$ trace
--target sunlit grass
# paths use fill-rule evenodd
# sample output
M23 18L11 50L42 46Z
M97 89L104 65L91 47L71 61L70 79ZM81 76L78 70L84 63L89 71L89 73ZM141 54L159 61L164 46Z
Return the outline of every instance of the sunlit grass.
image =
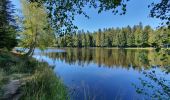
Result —
M35 72L30 78L26 84L22 87L23 95L21 99L22 100L66 100L68 98L66 89L65 87L58 77L57 78L55 74L54 74L52 69L47 66L49 65L45 64L40 63L39 65L38 63L38 67Z

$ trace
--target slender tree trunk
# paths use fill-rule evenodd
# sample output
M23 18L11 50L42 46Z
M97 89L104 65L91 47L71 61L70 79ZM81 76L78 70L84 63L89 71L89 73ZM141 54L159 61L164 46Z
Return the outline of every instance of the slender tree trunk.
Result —
M27 53L24 55L29 56L33 56L30 54L34 54L32 52L34 51L35 47L35 46L36 45L32 44L29 49Z
M32 42L28 52L27 51L26 56L31 56L35 53L34 52L37 42L37 37L38 33L37 30L37 26L35 29L35 38L33 40L33 42Z

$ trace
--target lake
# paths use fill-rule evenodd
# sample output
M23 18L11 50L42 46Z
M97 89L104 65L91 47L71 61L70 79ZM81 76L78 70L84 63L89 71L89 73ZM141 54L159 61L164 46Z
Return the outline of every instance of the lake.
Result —
M170 66L170 56L165 57L165 56L153 50L122 49L102 48L62 48L57 49L52 49L48 49L42 52L36 51L34 56L37 60L46 62L54 68L54 71L58 77L60 77L64 84L68 87L69 94L71 100L142 100L155 99L170 100L170 73L169 75L170 70L169 66Z

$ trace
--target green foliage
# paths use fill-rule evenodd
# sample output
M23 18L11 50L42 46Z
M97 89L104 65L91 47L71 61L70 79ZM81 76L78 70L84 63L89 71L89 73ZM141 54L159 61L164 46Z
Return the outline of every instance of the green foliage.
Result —
M152 30L150 26L145 26L143 31L142 34L141 39L142 45L143 47L148 46L148 42L149 36L150 31Z
M100 13L103 11L109 11L109 10L113 12L113 14L118 14L122 15L126 14L126 8L128 4L127 3L128 1L132 1L130 0L64 0L66 1L60 0L27 0L31 2L36 2L40 5L47 5L44 7L46 7L48 14L48 16L51 20L52 26L54 26L57 30L60 29L62 33L63 28L65 28L68 30L72 30L76 28L77 28L73 23L72 21L75 19L75 15L80 14L85 15L85 17L89 18L89 17L83 9L83 7L87 6L86 7L98 9L98 13ZM163 0L157 1L153 0L151 5L147 6L151 8L150 12L150 16L153 17L161 19L163 23L165 22L166 24L164 25L169 25L170 17L169 18L170 6L170 1L168 0ZM57 23L61 23L62 24L57 24Z
M68 97L66 88L58 77L54 74L53 70L49 67L47 63L41 62L39 62L32 58L19 55L10 53L10 52L1 51L0 54L0 100L2 96L3 97L4 90L1 88L11 80L15 79L16 80L21 80L19 81L27 84L22 85L22 86L19 93L21 92L24 95L19 99L24 100L30 100L34 99L43 100L66 100ZM11 98L13 97L8 97Z
M134 83L131 85L135 87L133 88L135 88L137 93L141 95L145 96L145 99L149 99L162 100L169 100L170 98L169 94L170 90L169 83L170 85L170 80L167 78L164 77L169 74L165 72L164 71L160 74L157 70L156 68L152 68L151 70L142 70L142 74L146 77L148 78L146 79L142 78L144 77L139 77L140 85L142 85L142 89L139 85L139 84ZM149 89L154 90L152 91L148 91ZM149 79L150 81L147 80Z
M141 46L142 44L142 33L143 29L141 28L144 27L140 24L141 25L137 25L135 31L134 30L135 38L135 43L137 47Z
M116 28L117 29L111 28L102 30L100 29L96 32L91 33L87 31L87 32L82 31L78 31L78 33L74 33L74 35L68 35L68 34L61 37L57 38L57 46L64 47L153 47L157 48L164 47L168 47L169 44L170 46L170 30L167 28L160 28L156 30L154 30L148 25L143 28L142 24L140 23L139 25L135 25L132 29L130 26L124 27L122 29ZM71 45L67 45L65 44L70 44L71 41ZM63 41L65 42L62 42Z
M67 100L68 98L66 89L62 82L59 80L53 72L53 71L47 64L41 63L37 65L38 69L35 72L31 77L32 77L31 80L28 81L24 87L22 87L23 94L21 98L19 99L24 100L36 100L34 99L39 100Z
M147 6L152 9L150 11L150 16L154 18L159 18L161 21L162 19L161 26L163 25L167 25L170 30L170 14L169 16L170 10L170 1L168 0L160 0L160 1L155 3L154 1L151 5Z
M123 28L122 31L121 30L118 36L118 46L121 47L126 47L126 42L127 44L126 39L126 34Z
M16 33L16 29L17 25L15 23L14 14L13 16L14 12L14 6L12 5L10 0L1 0L0 3L0 48L6 48L10 50L11 49L17 45Z
M45 5L46 8L48 13L48 17L50 20L51 26L55 27L57 31L57 32L61 33L65 31L65 30L70 31L78 28L74 25L73 20L75 19L75 15L81 14L88 18L90 18L89 17L83 9L83 7L87 6L86 7L98 9L98 13L101 13L103 11L109 11L109 10L113 12L114 14L118 14L123 15L126 13L126 4L124 4L128 1L120 0L97 0L99 1L93 0L29 0L27 1L34 2L35 2L39 4L40 5ZM58 24L59 23L61 24Z
M86 47L87 43L86 41L86 37L85 33L83 33L82 38L82 46L85 47Z
M23 29L21 33L20 32L20 37L21 41L20 46L24 47L25 48L29 48L29 52L30 54L34 51L35 47L39 47L41 49L45 49L45 47L50 46L52 45L55 37L53 30L50 26L48 22L47 15L48 14L44 11L47 10L42 6L38 5L38 3L32 3L25 1L27 0L22 0L22 9L24 17L22 25L23 25Z
M96 46L101 46L101 40L100 39L101 35L101 31L99 29L99 31L96 35Z
M136 46L135 45L135 36L133 32L132 33L132 28L129 26L128 25L126 30L127 38L127 46L132 47Z
M0 70L2 67L3 71L4 71L8 74L19 73L33 73L33 69L34 71L37 63L34 59L32 59L25 57L20 57L14 56L16 55L9 52L7 52L1 51L0 54Z

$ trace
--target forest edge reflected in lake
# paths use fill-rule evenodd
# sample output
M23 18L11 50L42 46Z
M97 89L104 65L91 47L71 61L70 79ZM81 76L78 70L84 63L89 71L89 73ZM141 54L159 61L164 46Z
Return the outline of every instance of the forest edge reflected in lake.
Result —
M45 61L54 66L54 70L59 77L61 78L71 91L71 98L76 100L81 99L120 99L120 98L125 99L149 99L154 98L169 99L170 96L169 91L169 87L170 83L168 78L170 78L169 73L169 64L168 60L170 59L168 56L167 60L161 60L163 57L153 50L138 50L134 49L130 50L122 49L117 49L95 48L65 48L58 52L48 52L48 50L41 54L37 59ZM120 86L122 88L116 88ZM51 51L53 50L48 49Z

